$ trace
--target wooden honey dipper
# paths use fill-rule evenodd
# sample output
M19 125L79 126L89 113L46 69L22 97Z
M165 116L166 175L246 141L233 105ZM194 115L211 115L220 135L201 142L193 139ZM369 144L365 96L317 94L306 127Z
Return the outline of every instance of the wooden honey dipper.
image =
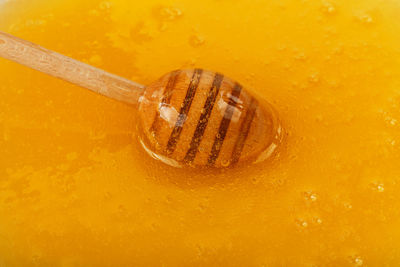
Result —
M262 104L252 96L238 83L218 73L200 69L188 70L177 70L165 75L147 87L121 77L109 73L0 31L0 57L2 57L109 97L136 106L139 112L140 141L147 152L153 157L173 166L226 167L234 165L240 162L257 162L265 160L275 153L282 140L283 133L280 121L273 107L267 103Z

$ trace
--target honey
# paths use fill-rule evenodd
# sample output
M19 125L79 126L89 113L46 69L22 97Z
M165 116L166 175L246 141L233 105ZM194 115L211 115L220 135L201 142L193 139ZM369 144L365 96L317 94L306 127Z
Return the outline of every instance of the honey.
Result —
M0 265L7 266L317 266L396 266L400 261L400 106L400 3L396 1L363 0L280 1L168 0L126 1L72 0L46 1L11 0L0 2L0 30L4 31L143 84L148 84L171 70L197 67L218 71L242 83L248 90L273 104L287 130L286 147L274 161L223 170L196 171L169 167L150 158L137 141L137 113L135 108L103 97L0 58Z

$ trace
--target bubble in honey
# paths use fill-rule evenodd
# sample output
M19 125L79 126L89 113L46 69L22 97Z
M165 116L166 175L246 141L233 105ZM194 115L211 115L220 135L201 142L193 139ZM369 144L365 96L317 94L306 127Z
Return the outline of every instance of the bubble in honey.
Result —
M361 23L365 25L373 24L374 20L369 14L365 13L361 13L361 14L356 15L356 20Z
M372 189L373 190L379 193L383 193L385 190L385 185L382 183L378 182L374 182L370 184L370 186Z
M199 47L203 45L204 45L205 41L205 38L202 36L197 34L195 35L190 36L189 40L189 44L193 47Z
M221 163L222 166L224 167L228 167L230 164L231 163L230 160L223 160Z
M363 266L364 262L362 258L359 256L357 256L353 258L352 261L353 262L355 266Z
M391 146L395 146L396 144L396 140L392 139L389 139L389 143Z
M332 3L327 1L323 1L321 10L322 10L323 13L330 15L335 13L336 12L336 8L335 7Z
M108 1L104 1L99 4L99 8L102 10L106 10L111 8L112 6L112 2Z
M312 191L308 191L303 193L305 200L312 202L313 202L317 201L318 197L316 193Z
M301 61L305 61L307 58L306 54L303 52L299 52L295 54L294 58L297 60Z
M389 125L393 126L397 125L398 121L398 120L392 117L389 116L385 118L385 120Z
M176 7L169 6L165 7L165 6L163 7L159 7L155 8L155 14L158 19L166 21L173 21L181 17L183 14L182 10Z
M296 223L300 228L306 228L310 225L309 224L306 220L302 219L298 219L297 218Z
M322 219L318 217L316 218L314 218L315 223L319 225L322 224Z
M309 78L309 82L312 83L318 83L320 79L319 77L319 73L314 73L310 75Z
M317 198L316 194L311 194L309 198L312 202L314 202L318 199Z
M43 26L47 24L47 21L43 19L34 19L36 20L29 19L31 20L26 20L25 22L25 26L29 27L32 26Z
M378 184L380 185L376 185L378 186L376 187L378 192L384 192L385 189L383 184Z

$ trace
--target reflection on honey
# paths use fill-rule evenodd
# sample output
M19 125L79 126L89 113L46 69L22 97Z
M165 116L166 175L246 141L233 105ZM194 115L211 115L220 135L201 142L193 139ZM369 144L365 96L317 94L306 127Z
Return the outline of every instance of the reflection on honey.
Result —
M400 262L400 198L399 194L400 164L400 23L400 4L393 0L261 1L191 0L105 1L44 1L12 0L0 3L0 29L138 82L148 84L170 70L197 67L219 71L236 80L276 106L288 132L287 148L278 160L253 166L220 171L187 171L170 168L150 159L135 140L136 111L132 108L4 60L0 62L0 266L122 266L126 265L169 266L273 266L278 265L301 266L393 266Z

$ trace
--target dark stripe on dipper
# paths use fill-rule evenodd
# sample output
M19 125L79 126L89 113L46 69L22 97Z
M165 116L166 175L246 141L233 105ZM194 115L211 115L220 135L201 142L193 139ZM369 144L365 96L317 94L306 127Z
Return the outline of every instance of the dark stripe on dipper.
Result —
M201 77L203 70L199 69L195 69L188 88L184 101L181 106L180 112L174 128L169 138L166 151L168 155L172 154L174 152L185 122L193 100L198 86L200 82Z
M258 107L258 102L253 97L251 100L247 111L240 127L239 134L239 136L238 136L232 153L231 160L230 164L232 165L236 164L239 160L246 140L250 130L251 125Z
M222 83L224 77L222 74L216 73L213 83L209 91L205 104L203 108L195 131L191 141L190 147L185 156L184 162L188 163L192 163L198 151L199 146L202 140L203 136L208 124L209 118L211 114Z
M212 167L219 156L222 146L228 130L230 123L238 102L242 88L241 84L236 83L231 93L229 100L228 105L225 111L224 116L221 121L218 132L215 138L210 155L208 159L208 165Z
M160 104L158 108L154 119L152 125L150 129L150 134L151 132L154 136L157 133L159 125L160 111L163 106L169 105L173 94L173 91L175 87L177 80L178 77L181 71L180 70L176 70L170 74L167 84L163 93L163 97Z

